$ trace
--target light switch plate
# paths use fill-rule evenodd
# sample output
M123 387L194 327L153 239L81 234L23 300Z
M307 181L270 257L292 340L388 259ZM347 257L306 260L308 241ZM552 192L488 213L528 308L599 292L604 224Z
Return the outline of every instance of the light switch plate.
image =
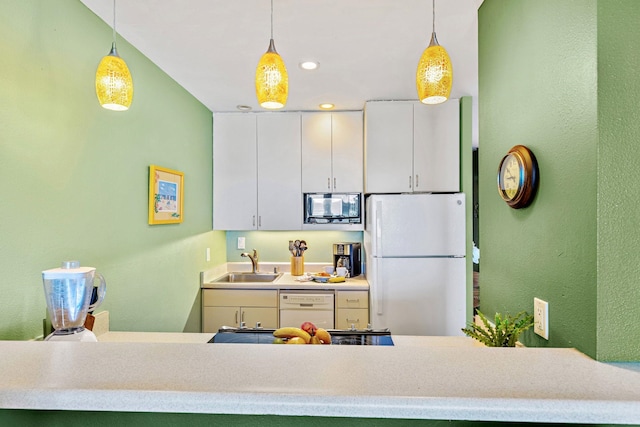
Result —
M548 304L548 302L542 300L534 297L534 333L548 340L549 334Z
M245 237L238 237L237 240L237 249L245 249Z

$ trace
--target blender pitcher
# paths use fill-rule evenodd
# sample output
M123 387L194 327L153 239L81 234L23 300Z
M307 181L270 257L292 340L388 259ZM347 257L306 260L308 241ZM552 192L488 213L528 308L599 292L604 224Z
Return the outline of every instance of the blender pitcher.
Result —
M84 324L88 312L92 311L102 303L106 290L106 284L102 275L97 273L94 267L80 267L79 261L65 261L60 268L47 270L42 272L46 303L52 325L55 330L47 339L57 336L77 334L84 331ZM99 280L96 303L91 305L91 301L95 280Z

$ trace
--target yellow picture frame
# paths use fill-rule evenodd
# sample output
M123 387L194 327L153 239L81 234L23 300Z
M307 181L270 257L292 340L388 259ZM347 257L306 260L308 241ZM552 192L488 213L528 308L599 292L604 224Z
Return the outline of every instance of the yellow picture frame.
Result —
M148 221L149 225L162 224L182 223L184 216L183 210L184 198L184 174L178 171L154 165L149 166L149 206Z

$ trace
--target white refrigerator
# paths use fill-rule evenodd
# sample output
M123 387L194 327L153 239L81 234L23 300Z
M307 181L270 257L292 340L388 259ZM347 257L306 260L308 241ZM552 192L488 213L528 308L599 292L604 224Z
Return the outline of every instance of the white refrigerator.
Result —
M463 193L450 194L422 194L370 195L366 202L366 218L364 240L366 277L370 285L371 305L371 324L374 329L388 328L393 335L419 335L444 336L463 335L460 329L466 326L465 202Z

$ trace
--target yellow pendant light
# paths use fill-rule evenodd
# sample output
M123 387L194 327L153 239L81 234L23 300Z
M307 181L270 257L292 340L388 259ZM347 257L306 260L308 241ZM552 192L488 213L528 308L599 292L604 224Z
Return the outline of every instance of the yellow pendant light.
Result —
M453 76L452 64L448 54L444 48L440 46L437 40L435 30L435 0L433 0L433 30L429 46L424 51L419 62L416 73L416 83L419 100L423 103L428 104L436 104L443 103L449 98L452 86Z
M115 7L115 0L113 2L113 16L114 20L113 29L113 41L111 50L107 56L103 57L96 71L96 93L100 103L103 108L116 111L125 111L130 107L133 96L133 84L131 75L125 62L119 57L116 47L116 30Z
M255 85L256 87L256 96L261 107L268 109L276 109L283 108L286 103L288 95L288 75L284 62L276 50L273 38L273 0L271 0L271 36L269 46L267 51L260 59L256 69Z

